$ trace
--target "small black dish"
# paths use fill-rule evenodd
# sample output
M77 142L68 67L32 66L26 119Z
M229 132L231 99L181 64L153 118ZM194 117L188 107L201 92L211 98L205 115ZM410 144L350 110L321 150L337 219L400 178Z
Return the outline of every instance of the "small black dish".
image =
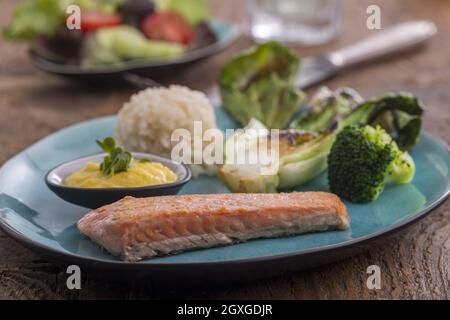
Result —
M77 64L69 64L59 63L46 59L31 48L30 53L30 57L34 66L40 70L53 75L60 76L85 83L106 84L120 84L128 82L127 77L134 74L145 77L153 78L177 71L182 67L188 66L193 63L207 58L219 53L229 47L240 37L241 31L237 25L224 21L214 19L208 22L209 27L216 37L216 41L205 46L196 49L190 50L180 57L171 59L155 59L133 60L124 62L118 65L100 65L87 68Z
M45 177L45 181L50 190L64 200L77 205L93 209L115 202L127 196L132 196L138 198L171 195L177 194L185 184L191 180L192 176L191 172L187 166L181 163L175 161L150 154L142 153L133 153L133 157L137 160L145 158L161 163L173 171L178 177L177 181L171 183L144 187L130 188L79 188L64 186L63 179L72 173L85 167L88 162L95 162L100 163L107 154L99 154L82 158L62 164L49 171Z

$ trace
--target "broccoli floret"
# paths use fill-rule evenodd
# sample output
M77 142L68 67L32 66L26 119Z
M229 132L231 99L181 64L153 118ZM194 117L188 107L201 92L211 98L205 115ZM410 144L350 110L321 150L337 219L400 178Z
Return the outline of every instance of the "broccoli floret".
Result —
M366 124L366 126L350 126L345 128L337 137L328 159L328 178L331 191L344 198L350 201L360 203L369 202L377 199L384 190L386 183L404 184L408 183L413 179L415 172L415 168L414 161L406 151L402 152L398 147L396 143L386 131L377 125L376 129Z

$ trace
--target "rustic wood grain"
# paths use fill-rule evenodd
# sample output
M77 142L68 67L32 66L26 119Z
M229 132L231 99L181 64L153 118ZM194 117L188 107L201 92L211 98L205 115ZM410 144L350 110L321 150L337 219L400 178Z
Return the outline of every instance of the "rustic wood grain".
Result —
M448 201L424 220L362 254L335 264L270 280L226 288L213 288L191 291L172 290L164 292L134 282L116 283L95 277L84 277L82 291L68 291L65 285L66 277L64 270L46 261L0 233L0 299L127 299L194 298L217 299L441 299L450 299L450 202ZM391 90L406 90L416 93L426 104L425 129L449 143L450 139L450 63L450 1L438 0L360 1L345 1L345 20L342 37L327 46L315 48L296 48L300 55L314 54L349 44L371 33L365 26L366 9L369 4L379 4L382 9L383 26L412 19L433 19L439 27L439 33L427 49L419 53L405 55L399 59L389 59L352 70L326 83L331 87L352 86L368 97ZM39 139L60 128L90 118L115 113L135 89L131 88L88 88L43 74L33 69L27 57L26 45L6 43L0 38L0 164ZM181 83L197 89L205 89L215 80L220 66L232 53L249 46L250 40L243 37L233 48L190 69L159 79L165 83ZM242 1L213 1L216 15L244 24L243 19ZM374 263L382 268L382 289L374 291L366 289L366 268ZM0 13L0 26L6 25L16 1L2 1Z

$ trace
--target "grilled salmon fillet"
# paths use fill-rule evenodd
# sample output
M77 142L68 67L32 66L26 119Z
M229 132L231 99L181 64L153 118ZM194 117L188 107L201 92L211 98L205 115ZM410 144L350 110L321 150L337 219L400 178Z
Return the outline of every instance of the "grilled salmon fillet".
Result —
M349 217L345 206L336 195L322 192L306 193L252 194L220 194L169 196L136 199L138 198L127 197L117 202L92 211L78 221L78 228L82 233L114 255L119 256L128 261L137 261L145 258L176 253L187 250L225 245L257 238L267 238L294 235L310 232L349 228Z

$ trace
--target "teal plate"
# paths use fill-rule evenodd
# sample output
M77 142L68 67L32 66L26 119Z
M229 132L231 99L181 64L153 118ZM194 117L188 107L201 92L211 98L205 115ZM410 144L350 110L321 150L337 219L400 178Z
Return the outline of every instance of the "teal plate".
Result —
M59 131L36 143L7 162L0 170L0 226L5 232L25 245L52 259L66 263L83 265L87 268L115 272L121 270L132 271L132 275L143 274L159 281L181 279L185 282L189 279L195 282L220 279L227 282L267 276L282 272L317 266L351 255L365 248L369 240L380 239L423 217L449 196L450 159L447 145L428 134L422 134L420 142L412 151L417 167L417 174L412 184L401 186L389 186L378 201L363 205L347 203L352 222L350 230L310 234L285 238L256 240L230 246L193 251L171 256L146 260L136 263L123 262L104 251L79 233L74 223L89 210L63 202L45 186L44 177L47 171L61 163L98 152L95 140L113 134L116 120L114 116L84 122ZM185 194L212 193L227 193L227 188L216 178L202 177L191 181L181 192ZM328 187L325 174L297 190L302 191L326 191ZM236 127L235 123L221 109L217 109L219 124L222 129Z

